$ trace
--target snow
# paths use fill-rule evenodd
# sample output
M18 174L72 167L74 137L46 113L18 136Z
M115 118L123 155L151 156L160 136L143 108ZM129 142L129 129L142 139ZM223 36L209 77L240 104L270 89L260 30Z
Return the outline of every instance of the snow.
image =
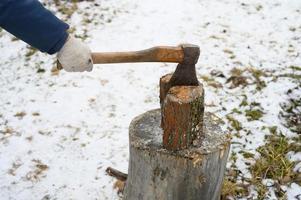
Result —
M301 199L301 193L300 186L294 183L288 188L288 197L286 198L290 199L294 199L298 200Z
M113 187L114 180L105 174L105 170L109 165L126 173L128 162L128 125L134 117L146 111L159 107L158 81L161 76L174 70L175 64L155 63L95 65L92 73L68 73L63 71L58 75L52 75L50 69L54 66L55 57L36 52L28 61L25 55L28 50L25 44L19 41L11 41L11 36L3 31L0 34L1 68L0 79L0 199L16 199L20 200L41 199L119 199ZM253 0L249 1L237 0L213 0L209 1L195 0L142 0L116 0L112 1L98 1L101 7L94 7L92 2L78 2L79 10L69 22L77 28L77 34L83 33L82 26L88 27L88 43L93 51L116 51L137 50L159 45L176 45L187 42L199 45L201 49L201 55L197 67L198 75L208 75L212 69L221 70L226 76L234 66L239 68L251 66L261 69L274 70L276 74L291 65L301 66L300 24L301 0ZM276 82L272 82L260 92L253 94L253 87L230 89L216 89L206 85L206 103L215 105L205 108L223 118L234 108L238 106L245 94L252 101L260 102L265 112L264 117L259 121L250 122L244 118L240 118L245 129L253 131L250 135L244 134L242 138L234 138L234 142L245 144L245 149L252 152L264 142L264 134L260 128L264 125L270 126L277 125L289 136L294 135L282 125L278 118L280 103L286 100L285 92L295 84L284 78ZM90 14L104 11L106 20L102 23L84 25L81 20L88 6ZM288 189L288 198L292 199L301 194L301 187L293 183ZM37 168L36 164L37 160L49 167L35 178L29 177ZM230 59L225 49L231 50L235 54L235 59ZM238 152L243 145L232 145L232 151ZM238 166L245 172L247 166L239 160ZM46 73L36 73L38 68L46 69ZM25 116L15 117L16 113L24 112ZM8 173L13 166L17 166L13 174ZM297 31L289 31L294 26Z

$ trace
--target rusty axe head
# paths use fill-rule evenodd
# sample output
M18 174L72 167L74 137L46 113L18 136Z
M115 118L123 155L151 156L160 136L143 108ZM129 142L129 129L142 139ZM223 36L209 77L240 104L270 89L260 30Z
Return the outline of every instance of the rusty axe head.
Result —
M200 48L196 45L188 44L182 44L181 47L183 49L184 55L183 61L177 65L177 67L171 78L169 83L171 87L174 86L195 86L199 85L198 80L196 74L196 69L195 64L197 63L199 56L200 52Z

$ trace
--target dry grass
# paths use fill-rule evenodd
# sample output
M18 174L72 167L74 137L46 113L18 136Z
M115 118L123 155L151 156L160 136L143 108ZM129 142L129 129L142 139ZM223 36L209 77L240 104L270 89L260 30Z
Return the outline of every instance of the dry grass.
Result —
M49 168L46 164L43 163L39 160L32 160L33 164L34 164L33 166L33 170L28 172L26 175L25 179L29 181L36 182L37 182L42 178L46 176L45 173Z

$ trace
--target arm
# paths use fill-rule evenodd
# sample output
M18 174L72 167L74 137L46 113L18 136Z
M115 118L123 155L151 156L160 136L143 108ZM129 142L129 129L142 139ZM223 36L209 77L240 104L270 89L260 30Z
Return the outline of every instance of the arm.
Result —
M44 8L42 4L37 0L0 0L0 26L9 32L27 43L43 52L47 52L49 54L53 54L57 52L61 49L65 42L68 36L67 30L69 26L54 16L51 12Z
M66 71L74 72L91 71L93 67L93 63L91 57L91 53L89 47L79 40L71 36L68 36L67 30L69 26L60 20L48 10L37 0L0 0L0 27L1 27L25 42L43 52L50 54L58 53L58 59Z

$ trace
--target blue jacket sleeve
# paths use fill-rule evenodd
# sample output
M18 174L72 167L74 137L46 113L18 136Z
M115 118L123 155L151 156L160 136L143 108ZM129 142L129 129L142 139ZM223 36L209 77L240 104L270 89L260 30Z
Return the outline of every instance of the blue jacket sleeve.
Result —
M27 43L43 52L47 52L49 54L53 54L57 52L61 49L65 42L68 36L67 29L70 27L65 23L63 22L56 17L48 10L37 0L0 0L0 26L9 32Z

